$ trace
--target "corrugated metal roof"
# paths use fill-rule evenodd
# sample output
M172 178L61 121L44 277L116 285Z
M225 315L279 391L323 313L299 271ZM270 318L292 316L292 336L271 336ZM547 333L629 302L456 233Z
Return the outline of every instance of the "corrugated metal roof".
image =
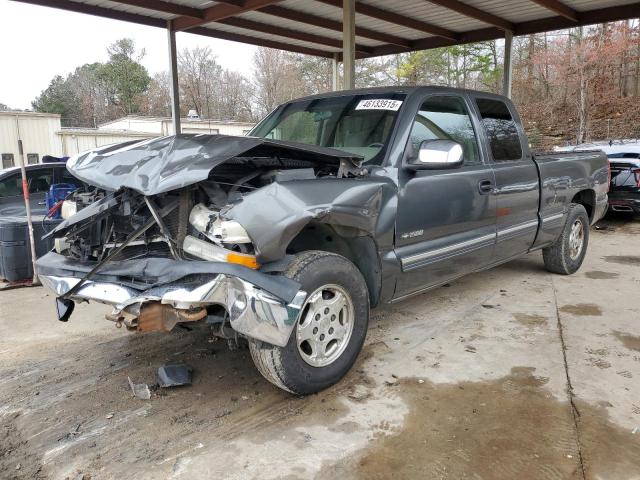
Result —
M578 11L582 11L598 9L602 8L613 7L623 5L628 5L637 4L637 1L631 0L564 0L562 2ZM640 16L640 5L637 12L635 16Z
M571 26L640 17L640 0L549 0L550 4L561 2L567 9L558 14L558 8L545 7L533 0L356 0L357 55L362 57L503 37L505 29L512 29L515 35L567 28ZM171 20L176 29L230 40L330 57L340 51L342 14L340 0L246 0L242 3L232 0L211 1L207 0L16 0L23 2L69 10L160 27L166 27L166 20Z

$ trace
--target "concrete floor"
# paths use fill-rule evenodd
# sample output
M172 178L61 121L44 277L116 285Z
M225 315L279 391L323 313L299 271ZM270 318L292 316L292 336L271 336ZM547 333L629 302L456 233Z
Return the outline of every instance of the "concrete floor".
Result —
M230 351L219 342L210 342L204 329L166 334L133 335L102 319L106 309L99 305L80 306L67 325L54 320L53 297L41 288L0 291L0 477L5 478L217 478L314 478L625 479L640 478L640 286L639 221L619 217L605 221L600 230L592 230L589 252L581 271L567 278L546 273L539 253L460 280L451 285L374 312L366 345L355 368L338 386L307 398L291 397L268 384L256 373L246 350ZM153 392L148 402L132 397L126 379L153 384L157 367L166 362L187 362L195 368L193 386Z

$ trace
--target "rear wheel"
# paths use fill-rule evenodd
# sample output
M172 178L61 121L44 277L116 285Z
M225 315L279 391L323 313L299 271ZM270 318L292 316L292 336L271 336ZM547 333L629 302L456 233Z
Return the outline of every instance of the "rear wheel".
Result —
M571 203L564 228L560 236L552 246L543 249L543 258L546 269L550 272L567 275L575 273L580 267L585 257L589 238L589 218L585 209L582 205Z
M279 347L255 340L249 340L250 351L257 368L266 379L280 388L295 394L308 394L317 392L334 384L346 374L355 361L362 347L367 331L369 312L368 290L360 271L346 258L332 253L317 251L300 253L284 274L300 283L308 295L288 343L285 347Z

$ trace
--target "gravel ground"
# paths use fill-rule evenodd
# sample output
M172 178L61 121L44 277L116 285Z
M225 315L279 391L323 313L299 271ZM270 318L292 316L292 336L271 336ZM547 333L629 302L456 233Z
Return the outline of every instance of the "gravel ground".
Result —
M213 342L204 328L146 335L131 334L103 319L107 309L100 305L80 305L67 325L56 321L52 295L40 287L0 291L0 477L21 479L222 478L240 479L315 478L631 479L640 477L640 356L639 251L640 221L622 217L604 220L592 234L589 252L581 271L570 277L553 276L544 270L539 252L392 306L374 310L366 345L355 367L338 386L302 399L283 393L263 380L254 368L247 350L229 351L223 342ZM194 368L193 385L171 389L155 389L157 367L164 363L186 362ZM152 386L150 401L131 396L127 378Z

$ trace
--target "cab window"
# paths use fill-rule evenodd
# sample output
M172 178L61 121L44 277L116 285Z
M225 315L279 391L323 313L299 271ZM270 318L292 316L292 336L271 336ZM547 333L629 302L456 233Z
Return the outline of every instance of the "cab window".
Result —
M0 198L16 196L21 194L21 179L19 174L14 174L0 180Z
M522 156L522 149L516 123L511 114L507 106L503 101L483 98L480 98L476 101L485 131L488 138L493 160L497 162L521 160Z
M32 171L27 171L27 179L30 193L41 193L48 192L50 187L52 183L53 174L53 170L49 169L39 170Z
M481 163L476 136L468 110L463 99L455 96L431 96L421 106L419 111L415 118L410 137L411 148L416 153L423 141L441 139L451 140L463 146L465 165L472 165Z

